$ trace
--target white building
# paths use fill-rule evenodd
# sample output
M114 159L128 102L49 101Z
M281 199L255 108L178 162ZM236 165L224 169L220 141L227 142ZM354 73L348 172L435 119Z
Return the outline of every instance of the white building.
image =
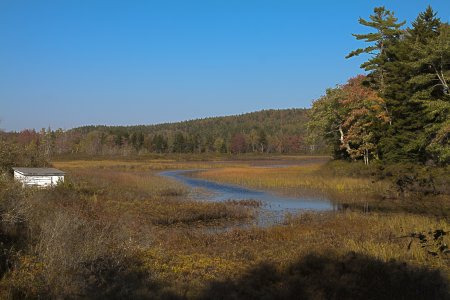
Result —
M14 178L19 181L23 183L24 186L32 186L47 187L55 185L60 182L64 182L64 178L65 172L59 170L54 168L13 168L14 172Z

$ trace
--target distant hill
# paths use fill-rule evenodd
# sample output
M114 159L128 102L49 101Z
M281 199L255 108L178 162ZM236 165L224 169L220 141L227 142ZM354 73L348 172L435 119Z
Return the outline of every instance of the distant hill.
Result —
M116 126L84 126L71 129L70 131L86 134L93 131L99 131L111 134L123 134L135 132L141 132L145 134L167 134L171 132L182 132L188 134L202 134L225 137L237 133L249 133L252 129L263 130L269 135L282 133L287 134L304 134L305 130L305 124L308 120L307 113L308 109L279 109L277 110L271 109L237 115L205 118L171 123L167 123L152 125Z
M119 126L105 126L101 125L76 127L67 131L57 131L34 133L27 132L17 133L17 140L28 144L34 139L37 144L47 144L46 149L56 154L73 153L82 153L90 155L124 155L136 153L197 153L210 152L233 153L263 152L276 153L308 153L311 147L305 143L306 129L306 124L308 120L308 109L280 109L278 110L266 110L238 115L206 118L179 122L151 125Z
M301 152L306 150L303 142L306 130L305 125L308 119L307 109L281 109L279 110L266 110L238 115L219 117L214 117L171 123L152 125L124 126L85 126L72 129L67 133L71 134L80 135L85 138L89 135L96 135L103 141L103 145L107 144L110 148L133 148L137 151L144 149L151 152L231 152L235 153L250 152ZM98 147L94 152L100 151Z

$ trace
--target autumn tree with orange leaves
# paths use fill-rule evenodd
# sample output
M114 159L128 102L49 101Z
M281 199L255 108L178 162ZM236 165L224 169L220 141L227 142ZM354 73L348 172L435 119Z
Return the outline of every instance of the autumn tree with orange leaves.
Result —
M363 81L365 80L365 76L361 75L349 80L347 84L342 87L343 93L343 98L340 102L345 109L346 113L342 127L344 132L343 143L342 147L346 150L351 158L355 159L363 157L365 164L369 164L369 160L371 156L377 158L377 144L380 137L380 132L386 124L388 124L390 119L385 109L385 103L383 99L377 95L376 91L363 85Z
M308 126L310 137L324 136L334 147L335 156L346 156L355 160L361 158L364 160L365 164L369 164L370 158L378 158L378 143L383 127L389 123L389 117L385 109L385 101L377 95L376 91L364 85L365 76L361 75L349 80L345 85L332 89L328 90L326 95L314 102L311 110L310 119Z

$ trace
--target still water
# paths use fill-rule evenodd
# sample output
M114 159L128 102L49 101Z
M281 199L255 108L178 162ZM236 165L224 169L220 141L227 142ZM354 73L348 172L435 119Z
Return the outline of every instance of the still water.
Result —
M177 170L173 171L166 171L159 173L162 176L174 179L192 188L199 188L211 193L206 196L199 196L200 200L220 202L230 200L259 200L262 204L261 211L256 225L263 225L265 226L281 222L287 213L291 214L306 211L327 211L335 209L333 203L327 199L319 198L295 197L282 196L267 192L242 187L236 185L224 184L202 179L190 177L189 174L199 170Z

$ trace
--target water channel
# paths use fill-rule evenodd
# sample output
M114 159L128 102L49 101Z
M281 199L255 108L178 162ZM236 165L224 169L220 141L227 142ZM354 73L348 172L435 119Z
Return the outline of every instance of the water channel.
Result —
M195 178L188 175L201 170L175 170L173 171L166 171L159 173L162 176L174 179L191 188L197 189L201 189L208 192L208 195L200 194L196 198L200 200L219 202L230 200L259 200L262 204L255 225L262 226L267 226L282 222L287 214L294 214L307 211L328 211L336 209L331 201L321 198L291 197L279 195L272 193L243 187L235 185L225 184L215 182L203 179Z

